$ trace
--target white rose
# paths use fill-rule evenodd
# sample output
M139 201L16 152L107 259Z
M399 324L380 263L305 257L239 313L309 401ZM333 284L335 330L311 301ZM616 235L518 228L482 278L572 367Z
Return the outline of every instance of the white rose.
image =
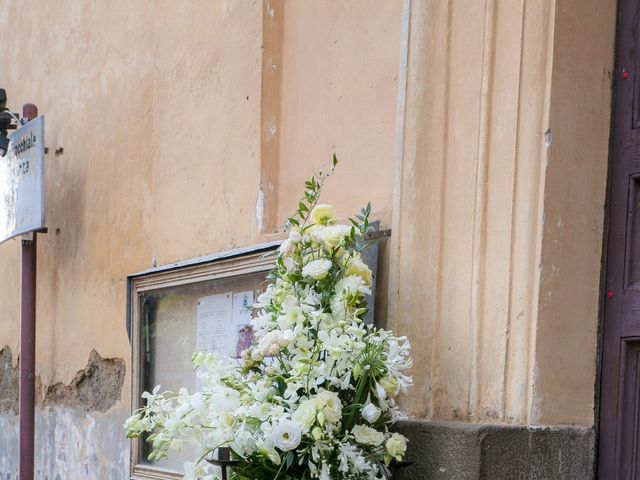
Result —
M345 225L333 225L317 229L311 234L317 242L318 240L324 243L327 247L332 248L336 247L342 242L343 238L350 234L352 227Z
M407 439L402 435L395 433L387 440L385 446L388 454L392 457L399 461L403 458L407 448Z
M311 427L314 423L316 419L316 412L317 414L315 399L306 399L301 401L299 406L297 410L293 413L292 418L293 421L298 424L305 433L309 431Z
M381 414L381 409L371 403L367 403L361 410L361 415L367 422L372 423L376 422L379 418Z
M384 440L384 434L372 428L365 425L357 425L353 427L352 432L357 442L363 445L377 446L381 445Z
M323 258L311 261L304 266L301 273L305 276L309 276L317 280L320 280L326 277L332 265L331 260Z
M363 262L361 257L358 252L351 257L347 260L348 266L346 273L347 276L351 275L355 275L360 277L364 282L366 286L371 287L372 283L372 273L369 267Z
M316 396L316 401L317 409L322 411L326 422L333 424L337 423L341 420L342 414L342 404L339 397L336 393L321 389Z
M320 204L313 208L310 215L311 219L315 224L328 225L334 223L335 211L331 205Z
M298 424L288 419L282 419L272 431L271 436L274 446L285 452L296 449L301 442L302 434L302 430Z

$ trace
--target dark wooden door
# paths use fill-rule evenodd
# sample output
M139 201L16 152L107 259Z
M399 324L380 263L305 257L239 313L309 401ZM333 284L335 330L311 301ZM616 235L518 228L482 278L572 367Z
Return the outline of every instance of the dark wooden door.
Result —
M600 416L599 467L599 479L640 479L640 258L640 0L619 0L615 82L615 95L610 196L609 201L609 228L604 299L604 332Z

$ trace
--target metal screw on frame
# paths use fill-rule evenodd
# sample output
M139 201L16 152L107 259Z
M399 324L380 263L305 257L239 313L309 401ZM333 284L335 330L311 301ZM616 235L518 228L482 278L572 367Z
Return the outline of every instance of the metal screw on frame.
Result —
M208 463L221 467L222 473L222 480L228 480L227 472L227 468L231 468L234 464L235 465L240 461L231 459L231 449L228 447L221 447L217 449L218 454L217 458L207 459Z

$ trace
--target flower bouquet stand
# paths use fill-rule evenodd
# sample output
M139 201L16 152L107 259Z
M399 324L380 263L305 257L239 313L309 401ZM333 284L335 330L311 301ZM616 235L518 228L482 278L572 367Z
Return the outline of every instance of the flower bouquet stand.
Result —
M134 413L125 425L131 438L146 435L153 448L150 459L166 458L172 448L186 444L196 445L200 451L197 457L185 465L185 479L213 479L258 480L382 480L391 478L394 468L402 462L407 446L407 439L389 429L402 415L396 404L396 397L411 385L411 379L405 372L411 366L408 339L364 323L363 318L367 311L366 295L371 293L372 273L362 259L361 252L367 245L364 239L370 230L370 204L347 223L338 223L333 207L318 202L324 181L334 172L335 156L333 168L306 181L304 194L295 212L289 219L289 235L275 254L275 267L268 277L268 286L255 303L253 325L255 341L242 355L241 361L222 358L212 353L196 352L192 359L203 388L198 392L145 392L146 405Z

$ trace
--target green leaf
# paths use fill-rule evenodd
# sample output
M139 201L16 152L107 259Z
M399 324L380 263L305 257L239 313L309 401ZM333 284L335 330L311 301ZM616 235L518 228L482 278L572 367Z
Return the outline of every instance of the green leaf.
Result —
M332 166L334 167L338 164L338 160L336 155L334 152L332 159Z

